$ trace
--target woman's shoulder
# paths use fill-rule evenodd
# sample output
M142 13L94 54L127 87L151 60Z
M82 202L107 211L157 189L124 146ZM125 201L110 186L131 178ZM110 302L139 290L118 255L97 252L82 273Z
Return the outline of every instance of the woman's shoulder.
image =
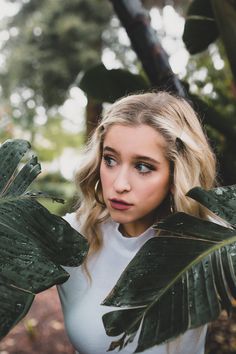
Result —
M81 227L82 223L79 216L78 216L77 212L72 212L74 213L66 213L62 218L69 223L72 227L78 231L79 231L80 227ZM102 232L109 230L115 227L116 227L116 223L109 218L99 223L99 227L100 227Z

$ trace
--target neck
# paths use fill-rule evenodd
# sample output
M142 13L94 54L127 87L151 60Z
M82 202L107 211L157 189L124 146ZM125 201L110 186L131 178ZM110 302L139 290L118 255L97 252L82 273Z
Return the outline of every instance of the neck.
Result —
M149 227L153 225L156 219L156 213L152 212L154 213L150 214L147 216L131 222L120 224L119 229L122 234L126 237L136 237L144 233Z
M120 224L119 229L123 236L128 237L137 237L143 233L148 229L149 225L147 226L142 225L142 227L134 227L130 225L128 225Z

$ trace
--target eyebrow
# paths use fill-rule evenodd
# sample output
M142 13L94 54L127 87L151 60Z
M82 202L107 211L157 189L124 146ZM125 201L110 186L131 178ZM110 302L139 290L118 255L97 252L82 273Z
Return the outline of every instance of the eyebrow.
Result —
M160 164L160 162L150 157L143 155L135 155L134 158L134 160L141 160L154 163L155 164ZM117 155L121 155L116 150L111 147L107 146L105 146L103 150L103 152L111 152Z

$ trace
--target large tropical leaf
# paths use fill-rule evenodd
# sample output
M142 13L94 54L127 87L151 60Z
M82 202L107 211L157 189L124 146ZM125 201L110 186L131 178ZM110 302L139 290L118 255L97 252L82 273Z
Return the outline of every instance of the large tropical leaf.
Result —
M219 30L215 18L211 3L211 0L193 0L190 4L187 14L183 36L183 40L188 50L191 54L195 54L200 52L206 49L212 42L216 40L219 35Z
M35 294L52 286L63 282L68 279L69 275L61 266L77 266L81 264L88 250L87 241L69 225L66 221L50 212L37 202L36 197L42 195L37 192L27 192L27 188L40 172L40 167L36 157L31 157L19 170L19 165L22 158L30 148L30 144L23 140L8 140L0 148L0 257L0 338L7 334L10 329L27 313L33 300Z
M17 288L9 284L8 285L8 280L0 276L0 296L1 300L0 313L0 339L4 337L14 325L16 325L26 314L32 303L34 299L34 295L30 293L23 290Z
M236 229L228 228L209 221L199 219L184 213L177 213L156 225L162 232L159 236L148 241L140 250L130 263L103 304L110 306L123 307L119 310L107 313L103 317L104 324L107 334L113 336L122 335L119 341L112 342L110 350L117 347L122 348L131 341L141 326L136 353L177 336L189 329L194 328L209 322L217 318L223 308L230 312L232 307L231 302L236 296ZM196 198L196 193L203 204L223 216L223 213L218 212L224 205L224 215L227 215L227 221L232 220L232 214L236 211L231 208L235 202L236 186L223 189L218 188L207 192L199 189L188 193ZM226 199L221 196L225 193ZM208 193L209 199L205 198ZM220 194L221 200L217 199Z
M145 90L150 87L149 86L146 80L140 75L135 74L131 73L126 70L122 69L113 69L109 70L102 64L100 64L86 71L79 84L79 87L83 90L90 96L94 98L103 102L111 102L111 103L127 94Z
M219 187L212 190L206 191L200 187L196 187L190 190L187 194L188 196L197 201L210 210L215 214L226 221L233 226L236 226L236 189L235 185L229 186Z

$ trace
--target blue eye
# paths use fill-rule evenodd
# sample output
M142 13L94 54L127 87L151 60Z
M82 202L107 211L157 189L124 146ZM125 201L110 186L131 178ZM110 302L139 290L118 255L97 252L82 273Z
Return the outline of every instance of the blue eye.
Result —
M111 167L115 166L116 165L116 161L111 157L106 155L102 157L104 158L103 159L106 165L106 166Z
M135 167L138 171L139 173L144 174L150 173L150 172L154 170L154 167L151 165L144 163L137 163Z

